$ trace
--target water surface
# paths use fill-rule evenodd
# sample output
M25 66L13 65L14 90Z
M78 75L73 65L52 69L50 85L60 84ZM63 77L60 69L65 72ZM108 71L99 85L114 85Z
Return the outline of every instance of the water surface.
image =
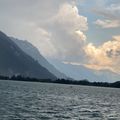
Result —
M24 82L6 81L2 81L1 79L0 84L0 120L120 120L120 89L112 88L102 88L82 86L68 85L57 84L47 83L40 83Z

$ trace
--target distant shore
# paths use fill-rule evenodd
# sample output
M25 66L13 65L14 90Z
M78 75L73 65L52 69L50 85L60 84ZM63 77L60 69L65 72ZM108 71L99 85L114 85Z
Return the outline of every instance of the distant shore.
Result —
M113 83L103 82L91 82L85 79L83 80L76 80L62 79L50 80L52 79L41 79L26 77L24 77L20 75L16 76L15 75L10 77L4 76L0 76L0 80L4 80L19 81L33 82L37 82L50 83L55 83L62 84L75 85L79 85L90 86L105 87L120 88L120 81L117 81Z

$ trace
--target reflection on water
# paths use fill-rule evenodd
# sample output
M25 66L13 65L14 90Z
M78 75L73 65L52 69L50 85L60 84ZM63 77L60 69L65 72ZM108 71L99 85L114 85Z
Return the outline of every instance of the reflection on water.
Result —
M87 87L81 86L62 85L47 83L36 83L20 82L0 81L0 120L120 120L120 89L108 88Z

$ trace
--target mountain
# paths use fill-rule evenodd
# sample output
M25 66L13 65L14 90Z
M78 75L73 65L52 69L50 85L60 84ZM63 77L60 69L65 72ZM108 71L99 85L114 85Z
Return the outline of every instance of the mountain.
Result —
M37 61L38 61L38 63L47 69L58 78L67 78L66 75L61 72L60 72L52 65L41 55L38 49L29 42L25 40L19 40L11 37L11 40L15 42L23 51Z
M75 65L69 64L65 64L60 61L51 59L48 60L48 61L55 66L58 70L63 72L68 76L76 80L87 79L90 81L103 82L112 82L119 81L120 79L120 75L119 75L108 70L93 70L86 67L82 65Z
M56 79L56 77L45 68L42 66L36 61L31 57L21 50L9 37L2 32L0 30L0 74L3 75L7 76L10 75L8 76L16 75L20 75L29 77L33 77L43 79L48 79L48 78L52 79Z

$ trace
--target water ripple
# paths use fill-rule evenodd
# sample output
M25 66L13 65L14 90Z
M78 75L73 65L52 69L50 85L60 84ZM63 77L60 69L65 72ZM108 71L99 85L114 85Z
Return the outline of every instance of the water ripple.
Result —
M88 87L78 86L60 85L57 84L39 83L17 82L1 81L0 82L0 120L120 120L120 89L106 88Z

